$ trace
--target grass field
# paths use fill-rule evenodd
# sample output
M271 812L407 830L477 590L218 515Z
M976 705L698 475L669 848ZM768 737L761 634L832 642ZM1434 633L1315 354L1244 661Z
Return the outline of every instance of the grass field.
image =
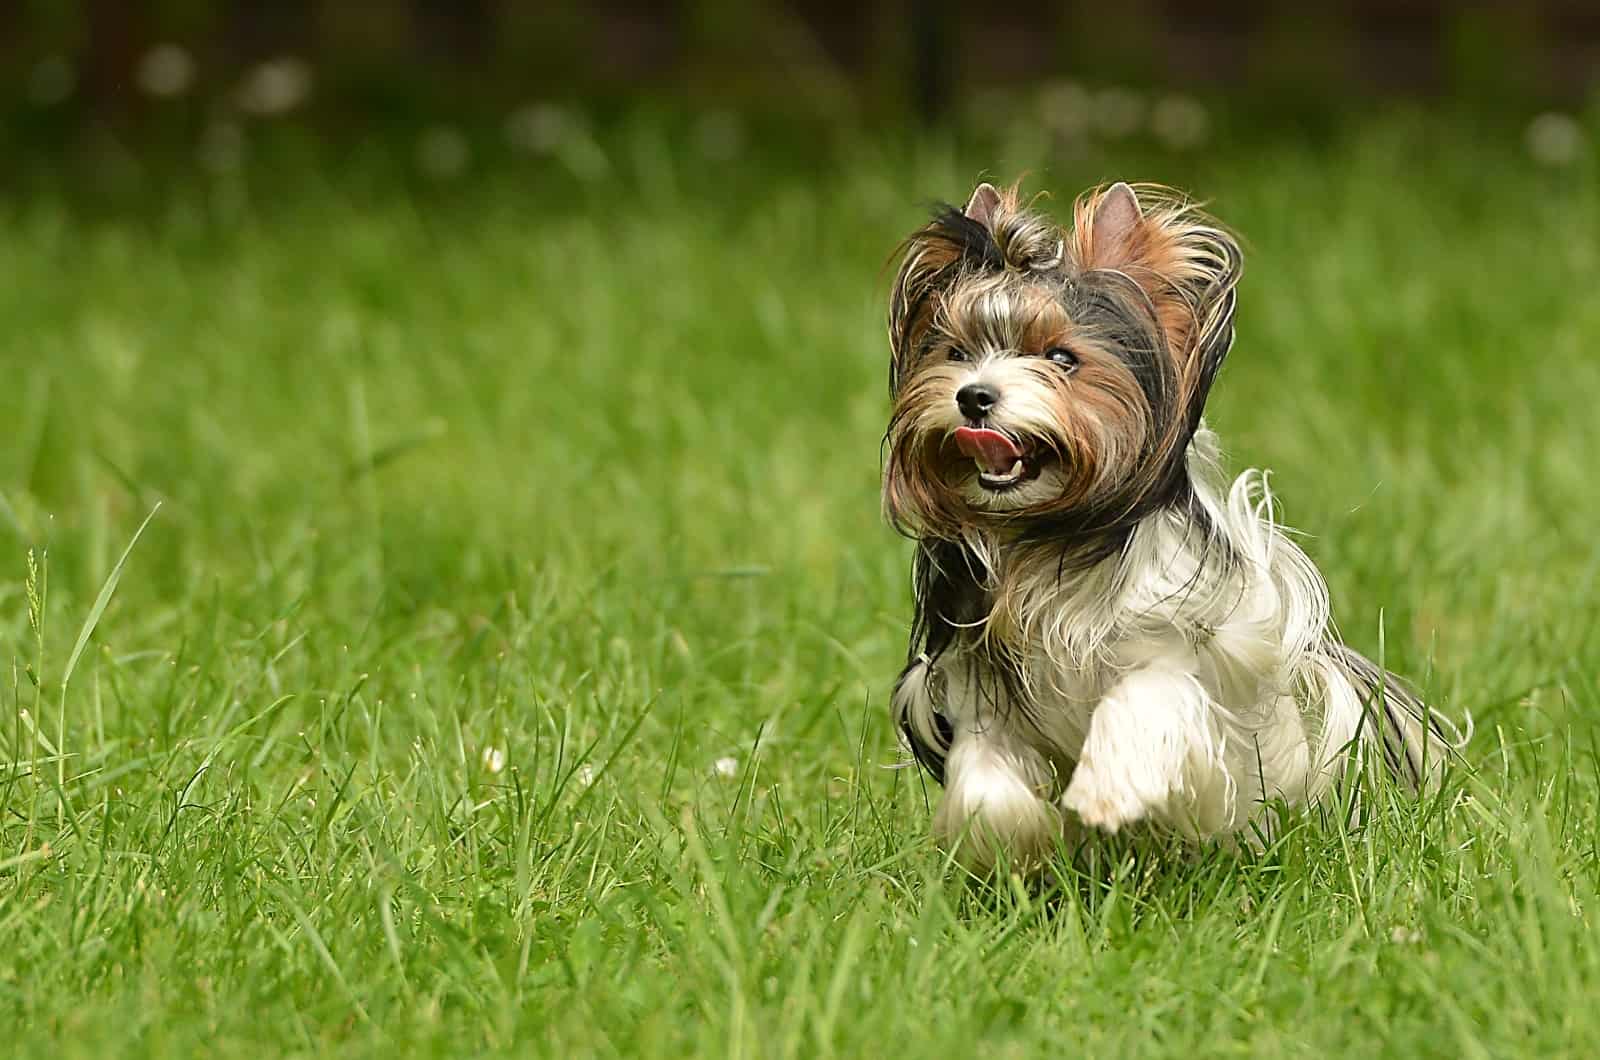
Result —
M15 196L0 211L0 890L0 1028L12 1056L302 1055L821 1056L1594 1055L1600 1048L1597 521L1600 517L1600 181L1592 157L1553 171L1526 159L1517 133L1392 118L1361 129L1173 158L1137 151L1050 162L1025 137L989 146L827 143L812 158L753 142L734 161L705 162L662 121L624 122L571 164L486 162L443 188L393 174L372 158L184 178L114 210L65 192ZM883 701L904 649L909 548L880 524L876 488L885 399L884 258L929 201L1023 169L1064 196L1109 176L1178 181L1206 197L1249 241L1237 342L1210 411L1236 466L1263 464L1329 580L1346 638L1424 684L1435 704L1478 725L1450 799L1419 807L1380 797L1360 828L1310 816L1261 855L1114 848L1054 897L963 887L925 837L930 791L900 760Z

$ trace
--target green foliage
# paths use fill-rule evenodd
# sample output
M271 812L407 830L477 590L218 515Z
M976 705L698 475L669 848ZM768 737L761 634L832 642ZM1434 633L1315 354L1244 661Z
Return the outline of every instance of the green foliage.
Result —
M1038 157L1029 143L824 145L806 162L758 144L710 165L668 121L623 121L585 148L601 167L486 161L441 189L397 177L381 156L255 155L242 173L193 173L119 214L46 192L0 208L0 557L0 1031L17 1056L500 1055L1591 1055L1600 1043L1597 838L1595 553L1600 199L1589 159L1554 174L1469 131L1392 117L1321 148L1273 144L1185 159L1090 156L1032 177L1062 195L1112 175L1185 182L1249 238L1239 337L1210 414L1239 463L1264 464L1330 582L1346 637L1422 681L1443 710L1474 714L1479 732L1448 799L1421 805L1374 791L1361 828L1310 814L1259 855L1110 842L1049 894L963 886L924 837L932 793L900 760L883 706L906 636L907 548L879 524L876 490L886 357L881 330L885 256L933 197L959 198L982 170L1004 177Z

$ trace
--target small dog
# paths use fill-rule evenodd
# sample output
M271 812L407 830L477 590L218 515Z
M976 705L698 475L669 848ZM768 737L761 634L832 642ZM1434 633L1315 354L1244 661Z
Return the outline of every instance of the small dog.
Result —
M915 611L908 662L892 693L892 710L912 754L945 788L934 833L971 871L987 872L999 862L1034 868L1085 824L1112 833L1140 821L1195 839L1225 838L1271 822L1272 804L1308 805L1333 789L1351 760L1385 766L1415 789L1431 789L1459 733L1430 714L1404 683L1341 643L1332 632L1325 583L1312 563L1276 523L1264 474L1249 470L1228 486L1220 474L1217 441L1201 420L1208 393L1231 344L1241 251L1229 232L1168 188L1118 183L1080 197L1068 228L1019 203L1018 192L984 183L961 211L947 205L903 244L889 315L892 412L885 439L884 505L891 524L915 540Z

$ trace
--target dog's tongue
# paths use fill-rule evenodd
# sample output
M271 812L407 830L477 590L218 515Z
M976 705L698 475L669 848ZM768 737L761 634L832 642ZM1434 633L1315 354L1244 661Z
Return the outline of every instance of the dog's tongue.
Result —
M955 440L961 452L979 463L986 471L997 476L1009 473L1015 463L1023 454L1018 445L1001 432L986 428L975 428L963 426L955 430Z

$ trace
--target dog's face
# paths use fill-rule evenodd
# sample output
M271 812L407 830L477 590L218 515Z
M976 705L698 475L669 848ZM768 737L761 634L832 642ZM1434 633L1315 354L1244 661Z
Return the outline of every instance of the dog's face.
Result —
M1159 189L1144 189L1145 206L1125 183L1083 197L1070 228L1018 206L1015 190L1001 192L986 184L977 189L963 212L949 207L907 241L890 308L892 410L884 498L891 520L913 534L952 537L979 522L1044 523L1085 530L1104 528L1160 500L1182 471L1183 454L1231 337L1232 296L1241 261L1235 241L1182 201Z

